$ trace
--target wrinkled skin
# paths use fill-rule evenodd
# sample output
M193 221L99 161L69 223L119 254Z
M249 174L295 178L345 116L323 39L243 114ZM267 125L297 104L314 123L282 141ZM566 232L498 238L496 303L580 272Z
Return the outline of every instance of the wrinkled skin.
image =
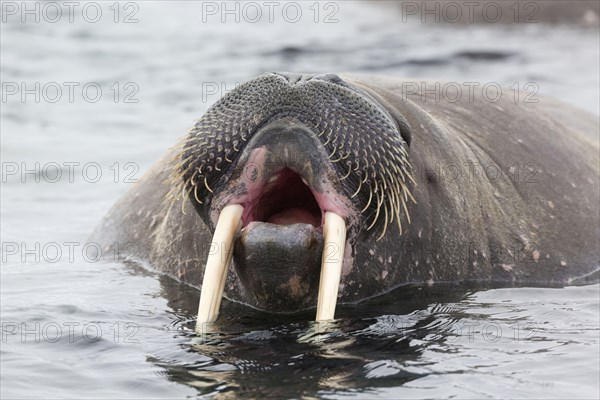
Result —
M386 292L402 284L475 281L535 285L597 282L600 250L598 118L543 97L537 104L515 103L508 94L495 103L462 95L458 102L435 101L433 94L402 93L403 81L373 77L325 75L265 74L229 93L202 117L179 148L170 151L112 208L92 238L109 248L115 242L136 244L136 259L199 288L219 211L228 204L244 205L243 230L238 234L225 292L228 298L270 311L292 311L315 306L323 244L322 218L325 211L333 211L344 218L348 229L338 301L354 302ZM168 193L185 194L174 201Z

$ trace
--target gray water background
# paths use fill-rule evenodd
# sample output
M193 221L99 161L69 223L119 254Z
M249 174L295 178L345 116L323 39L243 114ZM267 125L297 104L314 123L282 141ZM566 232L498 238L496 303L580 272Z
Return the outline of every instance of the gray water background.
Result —
M1 156L3 168L1 208L3 255L1 270L1 398L178 398L202 395L222 397L425 398L599 398L599 286L556 288L426 287L403 289L366 304L340 307L334 326L314 326L310 312L279 319L226 301L219 324L221 334L198 339L192 331L199 291L133 265L95 261L81 252L89 235L109 208L141 175L226 90L265 71L328 72L350 71L458 82L495 82L504 85L535 83L540 92L599 114L599 31L575 25L519 24L445 24L405 22L396 5L337 1L333 9L319 3L320 15L316 24L310 2L300 3L304 17L292 24L276 13L274 21L221 23L219 15L203 21L199 2L136 2L134 8L120 4L119 23L114 22L113 2L99 2L104 14L98 23L89 23L76 11L73 24L64 16L56 23L9 18L1 23L1 81L28 84L58 82L65 92L58 102L48 101L52 93L36 102L33 96L7 96L0 105ZM97 103L83 97L80 88L91 81L101 86L103 96ZM63 82L78 82L72 103ZM62 176L55 184L54 162L62 167ZM136 23L123 23L124 16L135 11ZM324 23L325 15L334 10L337 22ZM53 263L55 243L63 256ZM73 261L65 243L75 243ZM39 171L23 177L23 167ZM76 163L70 180L67 162ZM4 176L16 164L17 174ZM95 182L97 165L103 175ZM115 102L114 84L121 89ZM4 250L17 246L16 255Z

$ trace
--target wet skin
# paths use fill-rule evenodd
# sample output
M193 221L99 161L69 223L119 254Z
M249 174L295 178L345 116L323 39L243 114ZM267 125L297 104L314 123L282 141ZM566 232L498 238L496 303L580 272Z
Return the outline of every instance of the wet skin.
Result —
M93 239L109 246L116 241L136 243L140 261L199 288L219 212L227 205L238 204L244 208L240 230L235 238L233 260L225 286L225 297L268 311L293 311L315 306L323 252L323 215L333 211L347 222L346 243L336 256L344 259L337 301L353 302L372 297L404 284L472 281L535 285L597 282L600 253L599 212L597 118L545 97L536 104L515 103L508 96L492 104L477 96L472 100L463 95L457 102L436 102L430 94L402 93L403 81L379 77L324 75L266 74L237 88L209 109L179 146L168 153L114 206L95 233Z

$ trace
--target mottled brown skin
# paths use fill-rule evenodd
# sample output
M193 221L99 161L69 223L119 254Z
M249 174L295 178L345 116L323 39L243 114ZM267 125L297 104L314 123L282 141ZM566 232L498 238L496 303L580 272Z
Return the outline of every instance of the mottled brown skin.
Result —
M408 263L409 276L418 281L441 281L484 280L533 284L554 283L568 283L590 274L591 281L596 280L599 262L599 181L598 122L597 118L542 96L537 104L515 103L509 94L496 103L487 102L477 95L472 103L466 97L457 103L435 102L431 93L423 98L420 94L401 99L402 82L370 77L365 80L367 86L380 95L407 119L413 131L409 155L416 172L417 185L412 191L417 202L410 211L413 221L397 242L404 250L402 264ZM474 163L492 167L490 172L499 172L498 177L491 179L484 174L472 177L465 163ZM436 166L460 165L461 179L453 179L436 172ZM398 280L398 270L390 267L386 279ZM510 169L518 165L516 173ZM361 77L354 81L360 85Z
M92 235L92 240L107 248L114 248L113 243L119 243L119 249L127 248L127 252L118 252L130 261L142 263L147 267L196 286L201 287L204 265L208 253L212 235L203 222L187 204L187 210L182 210L181 201L169 202L164 200L170 189L168 183L170 171L169 165L175 154L171 149L167 154L160 158L142 177L112 208Z
M341 302L359 301L408 283L460 282L474 281L526 285L580 284L599 281L600 244L598 118L540 95L538 104L516 103L508 93L495 103L485 101L478 90L472 102L466 94L457 102L435 102L432 95L412 94L406 97L402 94L402 80L370 76L340 75L346 82L365 89L391 114L399 114L410 124L410 142L408 153L416 185L411 183L410 190L416 201L407 203L411 224L404 221L402 235L394 223L389 225L383 239L376 241L381 229L360 230L352 244L351 268L344 270L339 295ZM186 204L186 215L181 212L181 200L171 204L162 200L170 189L168 181L171 152L155 164L143 177L111 210L95 233L93 240L109 246L116 241L121 243L134 242L138 247L137 258L160 271L197 287L201 286L202 274L212 234L190 204ZM245 302L243 291L233 269L229 272L226 293L227 298ZM459 178L448 176L450 167ZM481 171L486 166L490 177Z

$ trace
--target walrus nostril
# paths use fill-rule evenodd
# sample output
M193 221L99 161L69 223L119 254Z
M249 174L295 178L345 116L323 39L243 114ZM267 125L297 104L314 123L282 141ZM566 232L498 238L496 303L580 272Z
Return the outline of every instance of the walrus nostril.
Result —
M309 81L315 77L317 76L314 74L303 74L287 72L273 72L273 74L280 76L284 78L291 84L296 84L300 82L305 82Z
M304 74L285 72L273 72L274 75L280 76L284 78L291 84L296 84L302 82L307 82L313 80L317 80L324 81L340 85L345 86L347 85L342 78L337 75L332 73L320 74Z
M326 73L328 74L323 74L315 76L314 78L320 80L329 82L337 84L345 84L345 83L342 78L337 75L338 74Z

